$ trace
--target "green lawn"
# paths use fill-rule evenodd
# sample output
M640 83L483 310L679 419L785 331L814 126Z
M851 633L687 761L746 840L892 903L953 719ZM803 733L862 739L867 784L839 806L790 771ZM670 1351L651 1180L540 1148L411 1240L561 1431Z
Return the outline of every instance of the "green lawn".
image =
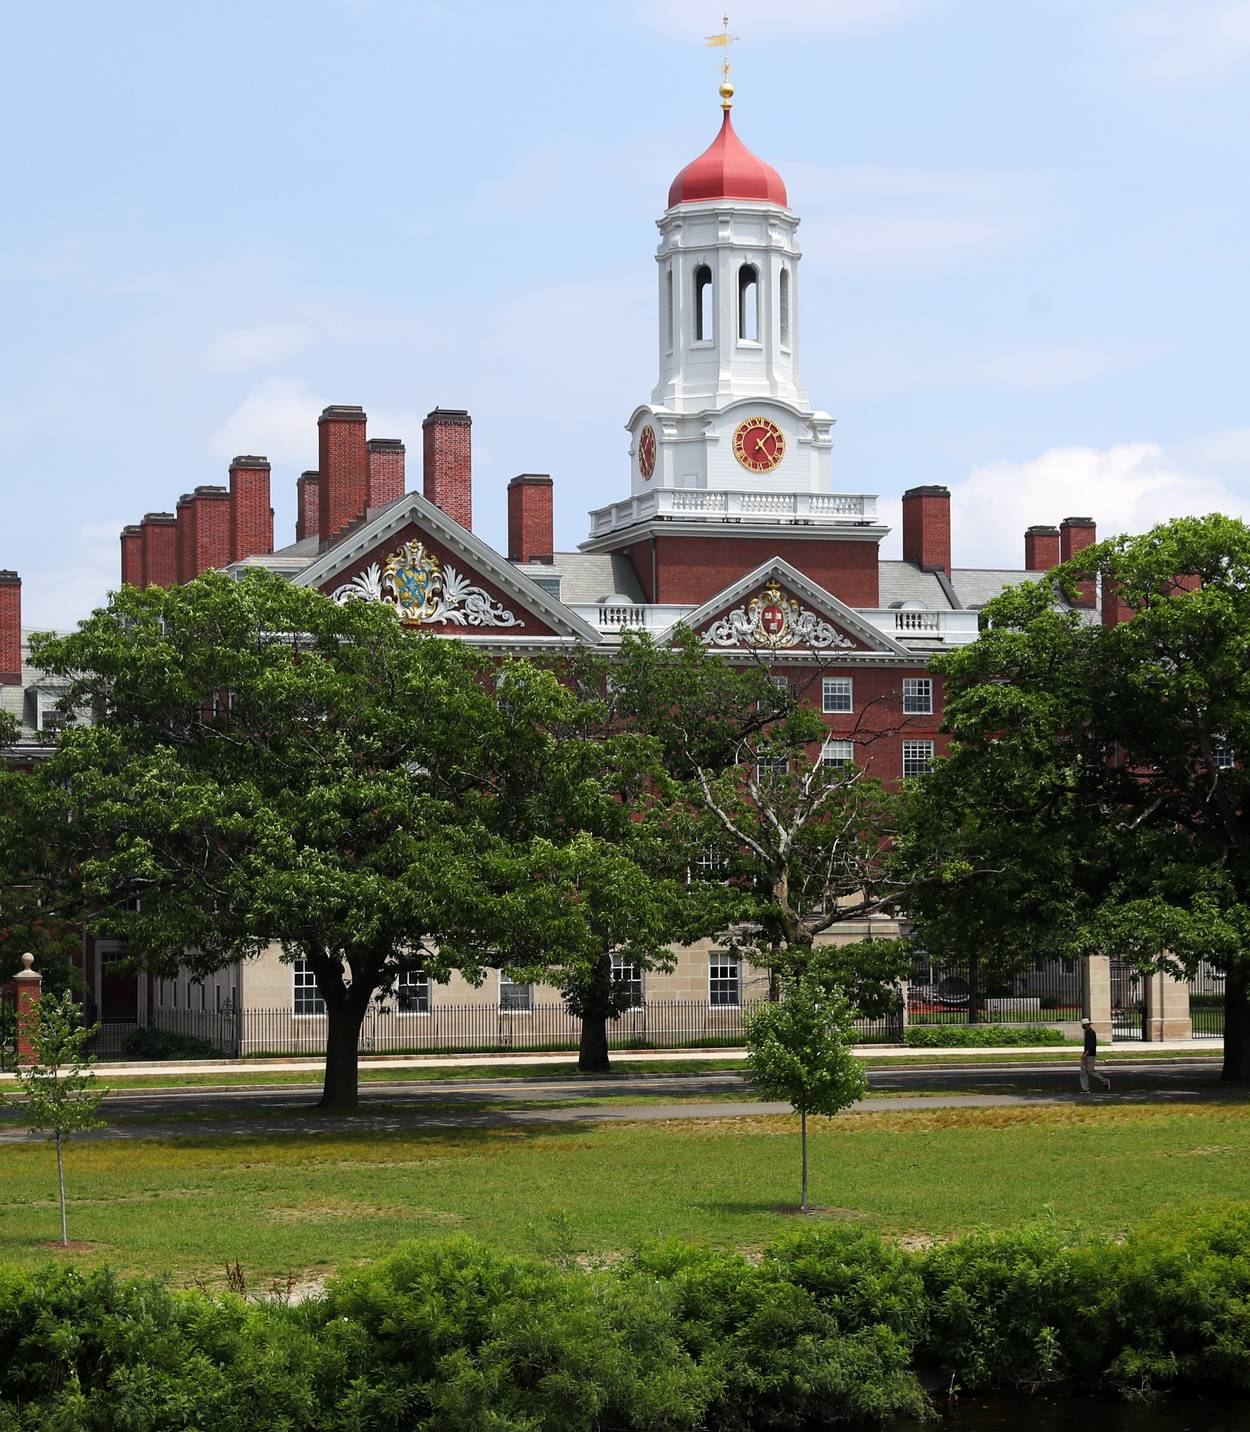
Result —
M176 1282L219 1278L226 1261L239 1260L254 1287L287 1274L312 1277L382 1253L399 1240L463 1231L508 1248L607 1256L655 1236L674 1235L745 1248L765 1243L791 1222L779 1209L797 1197L798 1123L790 1117L715 1121L343 1136L338 1134L78 1143L67 1154L71 1236L95 1246L70 1256L83 1263L110 1262L123 1271L167 1272ZM1000 1227L1043 1215L1083 1228L1115 1231L1185 1197L1246 1196L1250 1122L1244 1102L1183 1107L1062 1105L1017 1109L886 1112L815 1121L812 1142L812 1197L835 1213L908 1239L947 1236L976 1227ZM56 1233L54 1156L44 1144L0 1149L0 1262L28 1264L60 1254L40 1244Z

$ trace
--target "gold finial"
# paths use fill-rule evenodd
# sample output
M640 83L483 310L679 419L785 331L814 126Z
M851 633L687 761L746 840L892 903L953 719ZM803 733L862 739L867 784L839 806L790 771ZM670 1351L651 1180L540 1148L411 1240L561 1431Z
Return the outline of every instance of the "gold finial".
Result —
M730 78L730 45L739 39L728 32L729 18L727 14L722 16L723 32L706 38L706 45L724 49L724 58L722 64L722 82L719 89L722 101L722 108L727 111L731 108L735 90Z

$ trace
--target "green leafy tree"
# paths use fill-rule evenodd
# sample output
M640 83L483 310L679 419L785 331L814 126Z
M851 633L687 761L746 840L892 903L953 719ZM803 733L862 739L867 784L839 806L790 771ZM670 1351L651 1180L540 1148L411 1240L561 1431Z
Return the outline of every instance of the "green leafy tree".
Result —
M64 1170L64 1147L73 1134L103 1126L103 1121L97 1117L98 1106L108 1091L98 1086L87 1047L97 1028L81 1025L80 1007L69 992L41 998L33 1015L23 1023L33 1050L33 1060L18 1064L17 1081L24 1102L10 1101L22 1108L31 1132L48 1132L56 1151L62 1246L68 1246L67 1215Z
M745 894L731 942L753 962L782 974L801 974L817 959L832 969L835 961L816 943L840 925L896 910L904 893L886 857L893 831L898 796L869 774L865 759L872 746L904 726L898 702L882 701L863 711L850 735L857 759L847 765L830 765L822 757L828 729L810 695L820 690L821 664L812 663L805 687L779 687L773 669L786 655L760 648L736 666L690 632L683 633L668 650L640 636L627 636L616 681L618 713L658 741L666 774L665 799L686 821L688 843L702 851L699 879L727 881ZM901 942L876 941L866 957L881 975L874 998L888 1002L908 960ZM837 968L853 972L856 961L843 959Z
M1055 608L1052 580L1011 589L986 608L980 640L934 661L946 679L945 715L956 741L949 758L928 781L900 847L913 865L946 872L947 891L935 880L922 885L916 903L921 925L949 934L980 900L980 939L1020 953L1032 937L1053 951L1117 953L1142 970L1162 969L1184 978L1206 962L1224 973L1226 994L1224 1078L1250 1082L1250 530L1232 518L1186 518L1088 548L1053 575L1070 590L1078 582L1101 582L1104 602L1121 601L1130 618L1110 627ZM959 818L938 829L944 798L955 798Z
M854 1012L841 993L810 977L784 980L780 1000L762 1005L746 1019L748 1080L765 1099L786 1100L800 1116L801 1144L801 1212L809 1212L807 1122L809 1114L832 1116L862 1098L868 1087L863 1064L850 1053L854 1038Z

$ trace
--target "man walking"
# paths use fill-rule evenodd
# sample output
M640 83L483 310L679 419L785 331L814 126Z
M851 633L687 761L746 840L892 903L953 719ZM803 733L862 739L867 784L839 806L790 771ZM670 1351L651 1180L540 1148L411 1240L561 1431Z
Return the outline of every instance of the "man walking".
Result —
M1097 1052L1097 1035L1090 1019L1085 1017L1082 1021L1084 1040L1084 1047L1080 1065L1080 1082L1083 1093L1090 1093L1090 1079L1091 1075L1102 1083L1105 1089L1109 1090L1112 1082L1097 1070L1096 1064Z

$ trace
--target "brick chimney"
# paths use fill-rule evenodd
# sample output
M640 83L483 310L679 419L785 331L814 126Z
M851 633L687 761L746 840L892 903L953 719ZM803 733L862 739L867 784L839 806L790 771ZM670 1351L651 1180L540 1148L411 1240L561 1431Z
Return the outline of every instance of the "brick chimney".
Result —
M1060 549L1062 561L1066 561L1096 542L1096 525L1093 519L1086 517L1067 517L1060 523ZM1077 583L1073 605L1084 608L1093 608L1096 604L1096 581L1090 580Z
M177 541L177 582L182 583L190 581L195 575L195 529L196 513L193 494L185 493L180 496L176 505Z
M368 501L368 470L366 440L366 415L362 407L351 405L331 405L324 409L318 421L319 437L319 506L318 533L324 545L365 512Z
M372 508L388 503L403 495L405 488L405 471L406 451L404 443L398 439L379 438L369 440L367 444L368 484L368 506Z
M553 485L551 477L545 474L522 474L513 478L508 485L508 560L519 563L553 563Z
M915 487L904 492L902 500L903 526L903 560L918 564L923 570L939 570L949 574L951 562L950 529L950 492L945 486L930 485Z
M1035 572L1047 572L1060 563L1060 532L1056 526L1036 525L1026 529L1024 566L1026 571Z
M218 569L229 563L231 546L231 506L227 489L219 485L200 485L190 494L183 494L177 505L178 545L178 579L180 583L188 582L207 570Z
M21 625L21 579L17 572L12 570L0 570L0 685L21 685L22 652Z
M472 526L471 437L471 418L468 411L436 408L423 420L423 495L468 531Z
M1103 576L1102 583L1101 621L1104 627L1113 627L1132 618L1136 611L1121 598L1119 585L1111 577Z
M138 587L142 583L141 528L136 524L131 524L122 529L120 538L121 550L121 580L123 584Z
M238 561L253 555L270 553L273 549L273 516L270 492L271 467L267 456L239 455L232 460L229 471L230 561Z
M306 537L317 536L319 532L319 472L315 470L306 470L297 481L297 508L296 541L302 541Z
M170 587L178 582L178 519L170 512L146 513L140 525L141 543L140 585L145 588L151 585Z

